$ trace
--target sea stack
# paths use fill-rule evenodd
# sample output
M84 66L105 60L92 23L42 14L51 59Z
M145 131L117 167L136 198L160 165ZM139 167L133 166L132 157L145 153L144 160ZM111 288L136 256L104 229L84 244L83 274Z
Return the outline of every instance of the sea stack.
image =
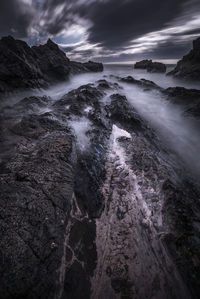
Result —
M136 64L134 66L135 69L145 69L148 71L146 72L155 73L164 73L166 72L166 68L165 64L158 62L154 62L151 60L141 60L143 61L136 62Z

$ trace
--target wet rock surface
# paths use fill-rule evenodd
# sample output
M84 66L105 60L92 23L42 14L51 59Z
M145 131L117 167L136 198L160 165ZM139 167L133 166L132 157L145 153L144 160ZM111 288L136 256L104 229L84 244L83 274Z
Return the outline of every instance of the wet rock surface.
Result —
M194 79L198 81L200 80L200 38L197 38L197 39L193 41L193 49L179 61L178 62L176 66L172 71L167 74L169 75L173 75L173 76L182 78L187 79Z
M47 87L50 83L54 83L67 80L71 74L86 72L99 72L103 71L103 65L100 63L95 63L91 61L84 63L71 62L63 51L53 41L49 39L46 44L38 46L29 47L24 41L16 40L13 37L10 36L4 37L0 40L0 92L3 93L19 89Z
M76 298L86 299L91 298L136 298L140 299L153 298L160 299L197 298L200 290L199 279L200 257L199 244L200 228L199 224L200 196L199 187L191 181L178 163L175 165L165 147L157 137L155 133L131 105L123 93L122 82L136 84L143 88L158 89L157 85L147 80L139 80L129 77L124 79L116 78L115 83L102 79L92 84L87 84L69 92L56 101L46 96L25 98L12 105L5 106L1 109L0 160L0 182L1 186L0 203L1 226L0 255L1 262L0 291L0 298L24 298L28 299L47 298L65 299ZM168 95L177 97L177 91L168 90Z

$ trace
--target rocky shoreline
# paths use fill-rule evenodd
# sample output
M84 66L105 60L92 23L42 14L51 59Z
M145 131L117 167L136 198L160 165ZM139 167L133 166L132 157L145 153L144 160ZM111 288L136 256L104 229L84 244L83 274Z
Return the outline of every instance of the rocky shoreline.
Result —
M161 299L198 299L200 290L200 251L199 247L200 237L199 215L200 211L200 187L198 181L194 181L187 170L183 168L176 158L159 138L156 132L130 103L124 93L125 84L137 85L144 93L154 90L170 102L183 105L186 117L194 116L199 120L198 110L200 91L174 87L165 89L146 79L136 79L131 76L119 77L113 75L103 77L95 82L71 90L56 100L48 96L32 96L24 98L13 104L8 103L0 108L0 190L0 228L1 232L0 247L0 298L5 299L76 299L100 299L131 298L142 299L150 298ZM67 75L71 66L74 73L82 71L101 71L101 65L90 62L83 64L68 61L66 57L66 63L62 75ZM42 52L50 47L63 57L59 49L49 40L48 44L33 50L23 44L27 51ZM51 82L55 74L53 69L48 78L40 77L46 82Z

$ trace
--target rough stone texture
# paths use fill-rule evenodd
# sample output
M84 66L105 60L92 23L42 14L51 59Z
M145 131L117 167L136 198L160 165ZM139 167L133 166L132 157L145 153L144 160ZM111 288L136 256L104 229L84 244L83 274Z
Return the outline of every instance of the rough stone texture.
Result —
M146 72L157 73L165 73L166 71L166 65L162 63L158 62L154 62L151 60L143 60L139 62L136 62L135 66L134 64L134 68L139 69L145 69L148 71Z
M71 91L55 102L49 97L36 97L25 98L11 106L4 106L0 115L1 126L0 137L0 225L1 234L0 245L0 299L36 299L40 298L57 299L102 299L129 298L144 299L148 298L161 299L197 299L200 290L199 279L200 258L199 243L200 230L199 223L199 205L200 191L188 179L175 161L171 161L171 155L156 137L155 133L138 114L120 92L120 86L103 81L85 85ZM153 82L138 80L141 87L146 88L145 84L157 89ZM80 142L82 133L87 144L84 148ZM77 124L88 124L83 131ZM133 78L126 81L135 84ZM121 78L115 78L120 83Z
M54 83L68 79L69 75L72 74L82 72L98 72L103 70L103 65L99 63L94 63L90 61L86 63L78 63L72 62L67 58L65 53L61 51L57 44L49 39L45 45L29 47L24 41L16 40L13 37L9 36L7 37L3 37L0 41L0 92L11 91L17 89L35 88L48 86L50 83Z
M72 136L67 128L64 128L56 122L40 116L32 115L24 118L10 129L12 133L6 132L1 144L6 143L8 134L14 142L10 151L1 149L0 184L1 184L0 205L1 223L0 227L1 233L0 249L1 261L0 279L1 293L0 298L53 298L57 289L59 282L59 274L60 262L63 255L65 228L68 222L68 216L71 210L73 188L72 188L74 177L73 166L75 162L73 140Z
M179 61L178 62L175 68L175 69L168 73L168 75L172 75L178 77L186 79L194 79L199 81L200 79L200 38L197 38L197 39L193 41L193 49Z

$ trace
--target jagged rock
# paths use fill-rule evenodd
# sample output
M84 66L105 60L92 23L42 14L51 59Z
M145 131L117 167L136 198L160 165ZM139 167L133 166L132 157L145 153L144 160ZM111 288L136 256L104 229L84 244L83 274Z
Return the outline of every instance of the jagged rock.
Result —
M134 68L139 69L145 69L149 72L154 73L165 73L166 71L166 65L162 63L158 62L154 62L151 60L143 60L139 62L136 62L135 66L134 64Z
M45 45L29 47L24 41L16 40L13 37L9 36L7 37L3 37L0 41L0 92L13 91L11 90L30 88L47 87L49 84L68 79L69 75L78 72L97 72L103 70L103 64L91 62L85 63L79 63L71 62L63 51L61 51L57 44L49 39Z
M50 82L48 81L54 82L61 81L67 79L70 73L70 62L66 55L63 51L61 51L57 44L56 44L51 40L49 39L45 45L35 46L31 48L35 54L36 56L36 60L42 73L44 77L45 81Z
M172 71L167 74L169 75L173 75L173 76L182 78L187 79L194 79L199 81L200 79L200 38L197 38L197 39L193 41L193 49L179 61L178 62L176 66Z

